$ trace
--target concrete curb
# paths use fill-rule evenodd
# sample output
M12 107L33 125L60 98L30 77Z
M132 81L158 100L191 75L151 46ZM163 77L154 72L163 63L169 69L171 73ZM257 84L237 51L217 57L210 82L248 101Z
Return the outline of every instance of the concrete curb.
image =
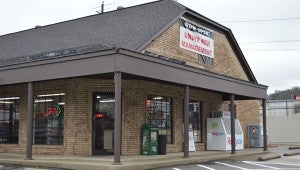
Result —
M298 146L296 147L290 147L287 149L291 150L300 149L300 147Z
M262 156L258 158L258 161L264 161L278 158L281 158L281 155L275 154L268 154L263 156Z
M5 167L2 165L0 165L0 170L5 170Z
M283 156L288 156L299 155L300 153L300 152L287 152L289 153L284 153Z
M98 161L97 159L88 159L84 157L82 160L76 158L67 159L69 158L62 159L54 158L46 159L42 156L32 160L25 160L21 157L5 157L0 155L0 163L30 166L44 167L61 168L80 170L86 169L91 170L139 170L160 168L173 166L178 165L191 164L218 160L227 159L229 160L243 157L259 155L264 154L269 154L268 151L257 151L255 152L251 152L231 154L228 152L219 152L201 155L191 155L187 158L182 158L182 155L168 156L161 156L153 157L153 159L146 158L136 159L124 159L121 165L112 165L112 160L107 161L106 159Z

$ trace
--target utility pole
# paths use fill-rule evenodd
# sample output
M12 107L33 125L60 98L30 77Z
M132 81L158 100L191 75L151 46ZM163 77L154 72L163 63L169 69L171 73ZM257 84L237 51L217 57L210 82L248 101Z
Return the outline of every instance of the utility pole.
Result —
M104 1L102 1L101 8L101 13L104 13Z
M102 1L101 8L101 10L99 11L95 11L99 14L105 13L104 12L104 1Z

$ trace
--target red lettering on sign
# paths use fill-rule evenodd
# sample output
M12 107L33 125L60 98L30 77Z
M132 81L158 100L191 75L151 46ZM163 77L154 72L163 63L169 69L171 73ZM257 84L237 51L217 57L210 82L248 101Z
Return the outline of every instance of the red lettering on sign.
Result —
M212 56L212 51L202 47L189 43L185 41L181 41L182 46L183 46L192 50L197 51L203 54L208 56Z
M54 106L47 108L47 111L45 115L47 117L51 116L54 117L60 116L59 115L61 111L59 107L60 106L55 105Z

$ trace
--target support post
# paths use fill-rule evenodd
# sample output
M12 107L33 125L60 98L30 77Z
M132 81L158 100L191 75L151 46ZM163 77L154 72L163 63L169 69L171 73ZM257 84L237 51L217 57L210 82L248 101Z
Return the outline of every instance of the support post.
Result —
M190 157L189 156L189 86L186 85L185 88L184 93L185 91L184 100L184 158Z
M26 156L26 160L32 160L32 152L33 134L33 120L34 102L33 88L33 84L34 83L30 82L28 84L28 100L27 117L27 139Z
M267 151L267 127L266 123L267 125L266 120L266 101L264 98L262 101L262 106L263 114L262 112L263 116L263 147L264 149L262 150Z
M234 94L231 94L230 98L230 102L231 116L231 154L235 154L236 149L235 140L236 142L235 135L235 117L236 119L234 104Z
M121 153L121 80L122 82L121 73L119 72L115 72L114 74L115 92L115 103L114 110L115 108L114 125L114 163L112 164L117 165L121 165L120 155Z

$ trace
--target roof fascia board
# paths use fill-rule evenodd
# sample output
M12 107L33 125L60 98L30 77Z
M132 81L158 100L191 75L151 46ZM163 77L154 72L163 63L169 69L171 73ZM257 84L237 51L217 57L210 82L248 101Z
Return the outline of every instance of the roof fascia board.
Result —
M40 81L75 77L109 73L117 71L134 75L180 84L225 93L233 93L237 95L246 96L250 98L267 98L266 92L267 86L257 84L250 82L232 78L197 69L189 66L174 63L157 58L123 49L119 49L110 51L110 54L101 56L97 52L76 57L78 59L73 59L48 63L29 65L25 67L19 67L1 70L0 79L0 85L14 84L35 81Z
M6 69L0 70L0 85L4 85L22 83L26 82L43 81L56 79L67 78L100 74L111 73L115 71L114 62L115 64L115 59L116 51L107 55L88 54L81 55L77 59L60 61L44 63L45 64L34 64Z
M204 75L216 78L230 81L252 86L259 87L266 89L268 88L268 86L248 81L234 78L227 76L222 75L211 72L209 72L205 70L201 70L201 69L186 65L182 65L175 63L174 63L157 58L143 54L127 50L128 49L119 49L118 53L133 57L138 58L143 60L147 60L151 62L159 63L162 65L166 65L172 67L174 67L191 72L195 72L195 73Z
M125 55L123 56L116 56L115 65L118 71L130 74L174 83L178 84L187 85L208 90L211 90L223 93L231 93L242 96L247 96L251 98L258 99L263 99L267 98L267 86L256 84L252 82L245 81L219 75L201 70L184 65L177 64L166 61L162 61L158 58L154 58L144 55L121 49L120 53Z
M0 67L0 71L15 69L30 67L41 65L54 64L54 63L65 62L87 58L97 57L101 56L105 56L114 54L117 51L114 49L107 49L109 50L105 50L96 52L90 52L82 54L78 54L69 56L61 57L52 59L48 59L44 60L30 62L18 64L11 65L5 66Z
M242 60L242 65L247 71L252 81L257 83L257 78L256 80L255 76L252 71L245 57L236 40L234 35L233 34L231 30L229 30L229 36L230 36L229 40L231 40L234 45L233 47L235 52L238 53L238 54L240 57L238 58Z
M151 37L144 43L139 47L135 50L138 52L142 52L142 50L143 50L148 46L150 45L152 41L156 39L163 34L163 33L177 22L178 22L179 18L185 13L185 11L181 13L177 16L170 22L161 29L153 36Z

